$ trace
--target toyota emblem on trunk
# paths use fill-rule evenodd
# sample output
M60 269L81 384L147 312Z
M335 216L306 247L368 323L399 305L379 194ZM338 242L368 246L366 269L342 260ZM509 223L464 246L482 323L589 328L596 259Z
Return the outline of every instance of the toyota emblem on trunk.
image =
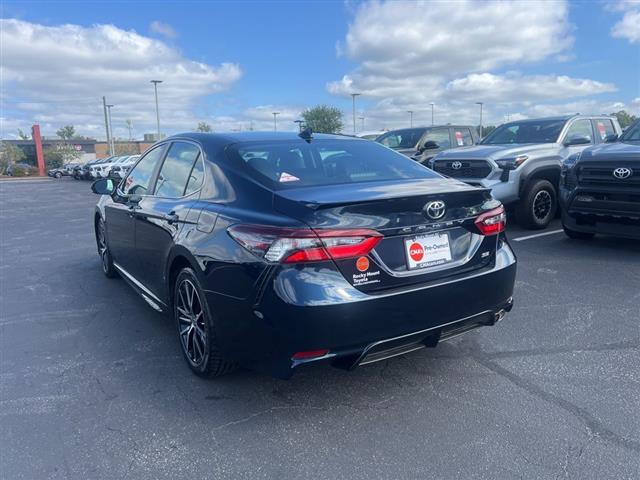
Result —
M619 179L625 179L631 176L633 172L631 169L624 167L620 167L613 170L613 176Z
M446 210L444 201L433 201L426 204L424 208L424 211L427 216L432 219L435 220L441 219L445 214Z
M454 161L453 163L452 161L451 167L456 170L458 170L462 168L462 162L458 161Z

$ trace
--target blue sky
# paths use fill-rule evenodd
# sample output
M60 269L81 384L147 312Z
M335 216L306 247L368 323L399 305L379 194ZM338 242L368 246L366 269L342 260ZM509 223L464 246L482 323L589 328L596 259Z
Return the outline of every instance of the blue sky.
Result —
M115 133L128 137L125 120L132 119L135 136L154 131L153 89L147 82L154 76L165 80L160 87L161 119L165 133L191 129L201 120L210 123L217 130L272 128L272 111L280 111L279 128L292 130L301 110L319 103L335 105L345 112L346 131L351 131L351 91L364 93L358 100L358 116L365 116L365 130L407 126L409 109L414 111L414 123L430 123L430 102L434 102L438 122L477 122L477 101L484 101L487 123L500 123L508 115L513 118L572 112L601 113L624 108L637 114L640 109L640 3L634 0L618 2L435 2L193 2L6 2L2 6L3 29L2 138L10 137L19 129L38 121L47 135L69 122L84 134L103 137L101 98L104 94L112 104Z

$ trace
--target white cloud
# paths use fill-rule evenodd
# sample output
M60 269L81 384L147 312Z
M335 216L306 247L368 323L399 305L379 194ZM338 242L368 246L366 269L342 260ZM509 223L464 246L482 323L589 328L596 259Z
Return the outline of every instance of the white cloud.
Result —
M608 10L619 12L623 12L623 17L612 28L611 33L613 37L625 39L632 43L640 43L640 1L636 0L627 0L608 5Z
M74 124L80 133L104 136L102 104L102 95L106 96L109 103L115 104L112 110L115 135L128 136L124 119L131 119L139 136L143 132L155 131L155 108L152 79L162 79L159 89L161 122L166 132L178 129L193 129L197 123L192 111L202 97L229 89L243 74L236 63L223 63L214 66L185 58L179 51L163 42L109 25L86 27L75 25L47 26L16 20L0 20L0 39L2 58L2 107L5 116L23 120L26 128L32 122L41 122L44 134L52 135L59 126L68 123ZM0 134L4 137L8 133L3 130Z
M558 68L575 57L572 47L574 26L569 22L567 1L500 1L414 2L373 0L359 5L344 40L338 43L338 54L356 63L355 67L340 79L327 84L328 93L345 97L354 92L363 94L359 102L369 103L366 114L366 128L409 126L408 110L414 110L414 124L431 124L431 102L435 103L435 123L459 122L477 123L479 115L477 101L485 102L485 120L495 123L503 121L505 117L530 116L534 105L541 105L548 110L554 109L549 102L562 101L565 106L575 103L594 108L601 103L581 101L590 96L617 91L614 84L586 78L574 78L560 74L523 74L513 69L543 62Z
M170 39L176 38L178 35L174 28L170 25L160 21L156 20L151 22L149 28L151 32L156 33Z

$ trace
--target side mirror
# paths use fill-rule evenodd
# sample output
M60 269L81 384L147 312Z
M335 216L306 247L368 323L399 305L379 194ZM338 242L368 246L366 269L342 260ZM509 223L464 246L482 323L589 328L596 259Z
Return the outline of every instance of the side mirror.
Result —
M421 148L421 151L428 150L437 149L441 147L434 141L430 140L424 143Z
M112 179L106 178L96 180L91 186L91 189L93 193L101 195L110 195L115 191L115 185Z
M605 137L604 142L607 143L612 143L617 141L619 137L618 135L614 133L615 134L610 134Z
M588 136L584 136L576 135L566 140L563 144L565 146L583 145L592 143L591 142L591 138Z

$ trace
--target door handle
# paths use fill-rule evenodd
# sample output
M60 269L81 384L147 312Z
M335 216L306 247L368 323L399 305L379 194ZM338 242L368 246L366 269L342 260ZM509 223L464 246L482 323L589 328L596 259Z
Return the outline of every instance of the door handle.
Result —
M163 214L163 220L168 221L166 222L170 225L179 221L179 216L174 212L176 211L172 211L167 214Z

